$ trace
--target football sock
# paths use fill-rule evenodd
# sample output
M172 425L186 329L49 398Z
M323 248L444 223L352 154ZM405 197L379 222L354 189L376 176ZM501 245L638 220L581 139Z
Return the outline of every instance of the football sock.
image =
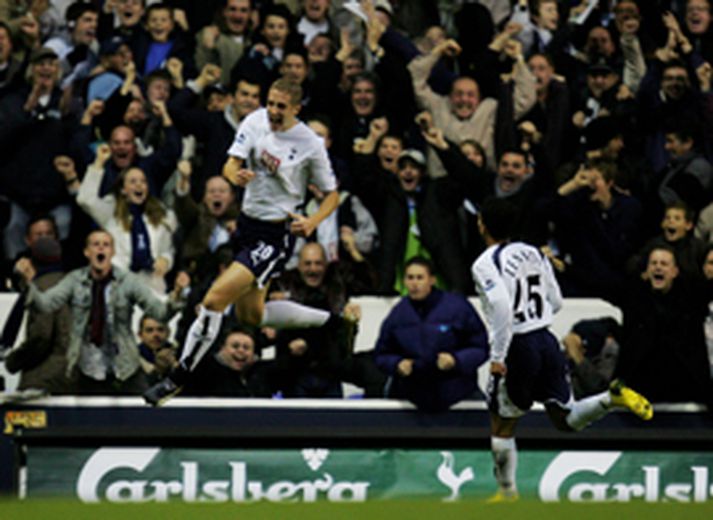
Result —
M266 326L282 329L318 327L325 325L329 319L331 314L329 311L309 307L292 301L282 300L270 301L265 303L261 326Z
M179 362L182 367L189 372L194 370L203 356L207 353L213 343L219 334L223 316L222 312L209 310L201 305L199 313L194 321L188 331Z
M599 419L608 413L611 400L609 391L606 391L574 402L566 419L567 424L576 431L583 429L590 423Z
M505 493L512 494L518 493L515 479L517 463L517 450L514 438L506 438L491 436L491 447L494 463L495 477L499 486Z

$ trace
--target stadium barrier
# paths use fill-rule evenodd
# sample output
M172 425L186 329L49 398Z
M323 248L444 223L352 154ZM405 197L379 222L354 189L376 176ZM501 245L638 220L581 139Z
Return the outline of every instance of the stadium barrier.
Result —
M0 492L26 497L53 496L71 497L84 501L141 501L364 500L415 497L451 500L481 497L494 491L490 463L488 413L484 402L463 402L444 414L423 414L406 402L382 400L293 400L176 398L163 408L147 408L139 398L53 397L0 404L4 430L0 442ZM656 405L654 421L645 424L626 412L613 412L578 435L555 431L540 406L524 417L518 430L520 488L523 495L542 500L583 500L708 501L713 494L710 473L713 468L713 419L697 405ZM620 320L619 310L599 300L567 300L552 329L561 337L578 319L611 316ZM381 321L396 299L359 297L364 314L356 345L357 351L372 349ZM0 295L0 324L11 305L12 295Z

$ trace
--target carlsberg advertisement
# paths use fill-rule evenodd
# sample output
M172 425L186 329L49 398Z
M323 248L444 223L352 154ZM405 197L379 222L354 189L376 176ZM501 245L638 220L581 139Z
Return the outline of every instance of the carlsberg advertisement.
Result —
M495 491L490 452L484 451L388 450L353 450L316 448L288 450L258 450L184 449L149 447L105 447L96 449L44 448L29 446L27 456L26 479L20 492L28 497L55 496L73 497L85 502L154 502L177 501L191 502L316 501L359 501L418 497L449 501L484 498ZM522 495L544 501L661 501L706 502L713 496L711 477L713 454L685 452L559 451L524 451L519 454L518 485Z

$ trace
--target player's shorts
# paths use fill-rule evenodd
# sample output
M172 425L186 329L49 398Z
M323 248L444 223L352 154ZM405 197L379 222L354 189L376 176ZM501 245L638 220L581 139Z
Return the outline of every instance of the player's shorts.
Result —
M289 232L289 221L276 223L254 219L244 214L239 215L237 229L233 236L234 260L244 265L254 274L258 287L263 288L269 280L280 275L286 263L291 257L295 243L295 236Z
M546 404L554 404L564 409L568 409L572 398L566 360L554 335L546 329L539 329L528 333L514 335L505 362L507 370L505 377L491 375L488 391L489 404L491 411L504 418L516 418L522 416L532 405L535 400Z

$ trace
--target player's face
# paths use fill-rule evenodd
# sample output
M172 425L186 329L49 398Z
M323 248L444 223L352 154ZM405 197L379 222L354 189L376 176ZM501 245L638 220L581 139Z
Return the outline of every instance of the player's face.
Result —
M525 159L522 155L513 153L504 153L498 165L498 181L500 189L505 193L509 193L518 189L521 185L527 173L528 169Z
M144 172L137 168L132 168L125 174L122 189L122 193L126 198L128 203L132 204L141 205L145 202L148 196L148 184Z
M272 88L268 93L267 108L270 126L272 132L286 131L296 124L296 117L299 112L300 105L292 102L289 94Z
M256 360L255 349L255 344L252 338L248 335L240 332L236 332L231 334L227 337L219 354L221 360L230 368L236 371L241 371L254 364Z
M327 262L321 247L315 244L307 244L302 250L299 258L298 269L302 279L307 286L314 288L319 287L323 282L327 266Z
M143 322L139 333L139 337L144 344L152 350L157 351L164 343L168 337L168 328L163 324L151 318L146 318Z
M679 240L684 238L693 226L693 222L688 221L684 210L677 208L669 208L666 212L661 224L661 225L665 239L670 242Z
M418 300L423 300L430 294L435 283L435 277L431 274L427 268L421 265L414 264L407 268L404 276L405 278L404 282L410 299L420 301Z
M221 217L227 210L234 199L233 191L226 181L223 177L212 177L206 184L206 190L204 196L204 203L213 217Z
M240 120L260 107L260 86L243 81L240 81L236 89L234 105Z
M647 268L645 273L652 289L656 291L668 292L672 286L674 281L678 274L678 270L674 256L670 251L659 249L655 249L650 253Z
M460 119L466 119L472 116L476 109L479 103L479 89L477 84L474 80L467 78L461 78L454 82L450 96L451 105L453 113Z

